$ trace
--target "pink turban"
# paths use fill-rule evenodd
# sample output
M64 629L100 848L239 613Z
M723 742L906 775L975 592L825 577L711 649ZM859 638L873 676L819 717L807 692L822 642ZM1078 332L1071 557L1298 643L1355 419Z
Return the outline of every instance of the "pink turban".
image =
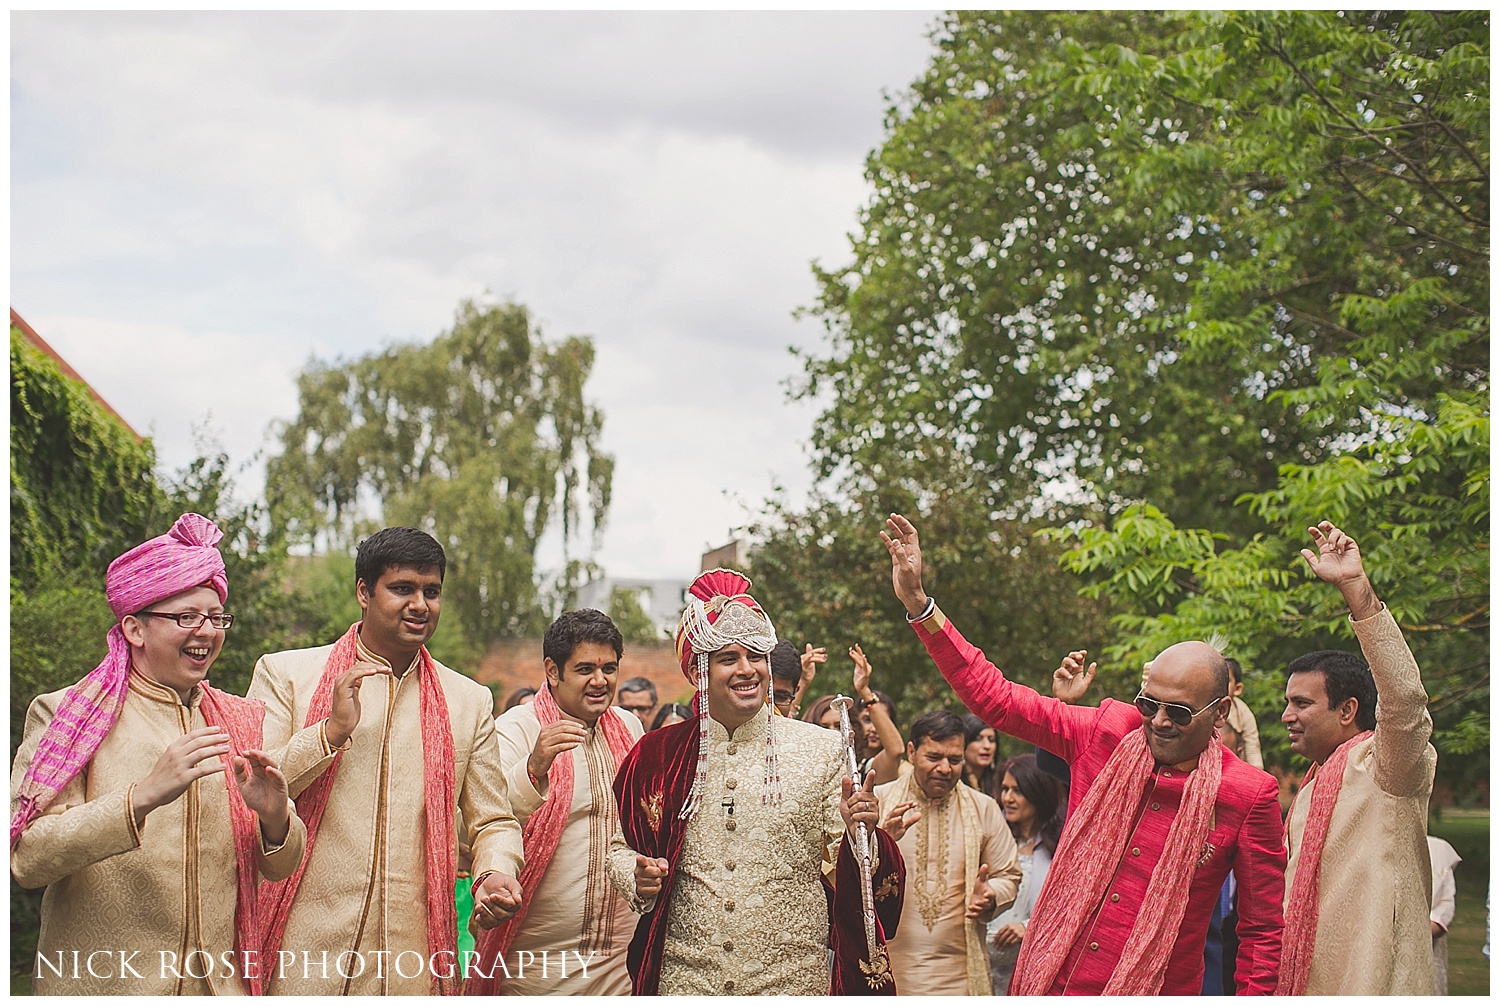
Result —
M68 690L44 732L16 794L17 808L11 823L10 843L13 848L27 824L85 767L120 716L127 690L130 664L130 647L117 623L107 634L108 654L95 669ZM224 562L216 546L223 534L210 520L193 512L181 515L168 533L145 542L112 561L106 573L106 598L117 619L144 609L161 600L203 584L213 587L222 602L228 596Z
M222 538L222 531L210 520L196 513L187 513L180 516L168 533L149 540L118 557L109 565L106 577L106 598L117 619L142 610L156 602L200 585L212 586L223 603L227 597L227 581L224 561L216 546Z

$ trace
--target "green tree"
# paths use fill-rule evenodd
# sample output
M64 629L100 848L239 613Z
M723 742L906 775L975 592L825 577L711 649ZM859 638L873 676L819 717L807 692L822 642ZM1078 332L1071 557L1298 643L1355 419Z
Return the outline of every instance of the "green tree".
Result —
M626 641L662 641L663 634L643 608L640 602L639 590L619 587L613 587L608 602L608 614Z
M1058 567L1059 549L987 509L983 497L965 489L944 489L919 500L897 489L857 496L850 502L815 493L805 508L790 508L773 500L751 531L761 543L750 560L755 594L767 605L781 639L827 647L829 656L803 705L822 694L851 693L853 665L846 655L849 646L859 642L873 666L875 687L894 697L904 722L931 708L959 708L892 594L889 555L877 536L886 514L904 511L918 522L923 535L928 587L960 629L1014 678L1048 692L1051 672L1070 649L1098 649L1105 621L1103 604L1078 596L1079 579Z
M382 523L418 526L436 535L450 557L445 586L450 644L462 638L475 652L494 636L540 631L547 616L539 599L534 556L540 537L555 521L561 524L565 554L576 541L586 512L596 541L609 506L613 459L598 448L603 416L582 394L594 358L591 340L573 336L554 344L543 339L524 307L514 304L486 308L467 301L460 306L453 327L431 343L398 345L349 361L310 363L299 377L299 415L280 430L282 453L267 464L271 513L292 542L348 552L362 535ZM570 557L564 571L584 568Z
M946 471L973 478L981 502L997 514L1066 523L1079 534L1070 565L1092 577L1114 612L1121 680L1161 643L1220 628L1239 650L1273 668L1286 652L1329 641L1338 625L1327 601L1302 590L1293 538L1325 516L1384 544L1375 557L1394 582L1387 598L1413 631L1433 694L1440 751L1473 752L1488 744L1481 710L1487 695L1488 284L1489 12L1251 12L1215 13L957 12L942 20L932 67L889 111L887 140L868 162L874 194L862 213L849 266L819 273L823 291L813 310L830 332L827 353L807 355L801 393L829 400L813 431L819 473L858 489L941 490ZM1251 681L1268 715L1274 684Z

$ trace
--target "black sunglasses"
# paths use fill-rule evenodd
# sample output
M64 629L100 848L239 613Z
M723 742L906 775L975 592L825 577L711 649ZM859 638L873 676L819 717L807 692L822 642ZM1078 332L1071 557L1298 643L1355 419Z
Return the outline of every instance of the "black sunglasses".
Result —
M1142 692L1134 700L1134 704L1144 718L1153 719L1159 708L1164 709L1172 722L1183 727L1190 725L1195 718L1222 701L1224 697L1217 698L1201 709L1194 711L1189 707L1178 703L1164 702L1148 697Z

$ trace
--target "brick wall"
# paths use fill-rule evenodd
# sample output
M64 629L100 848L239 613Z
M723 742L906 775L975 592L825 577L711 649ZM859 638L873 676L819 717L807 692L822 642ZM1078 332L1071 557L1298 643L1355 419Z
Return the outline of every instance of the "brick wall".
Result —
M474 674L475 679L498 690L500 708L513 691L525 687L538 687L544 678L542 662L542 642L540 638L499 639L493 643ZM620 680L643 675L656 685L660 702L689 702L694 691L680 671L672 644L668 642L627 642L621 662Z

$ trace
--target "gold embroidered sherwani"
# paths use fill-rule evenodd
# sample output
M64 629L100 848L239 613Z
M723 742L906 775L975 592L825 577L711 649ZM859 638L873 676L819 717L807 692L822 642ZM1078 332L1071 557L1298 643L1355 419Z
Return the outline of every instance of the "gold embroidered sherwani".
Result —
M844 749L837 732L778 716L774 726L783 797L780 805L761 803L768 717L764 708L730 737L722 725L709 718L710 749L703 803L687 827L670 904L659 994L826 995L829 989L828 908L821 877L834 863L845 828L839 812L841 778L846 774ZM633 903L635 855L617 829L612 841L608 872L615 887ZM644 911L664 910L650 902L636 905Z
M596 723L584 743L560 756L573 758L574 784L571 808L557 850L547 866L507 957L507 967L514 976L519 952L530 951L540 963L542 951L549 952L549 961L566 952L566 978L560 978L556 964L550 966L544 979L539 963L527 968L523 976L501 982L505 995L629 995L632 988L625 957L639 917L609 883L605 864L618 818L612 786L616 768L602 729ZM513 810L522 826L546 799L547 779L539 793L528 775L527 761L539 735L541 726L531 704L508 710L495 722ZM645 732L637 716L611 707L602 715L618 717L636 740ZM588 961L587 972L578 966L578 958Z
M280 951L297 955L282 975L278 962L270 962L270 994L430 994L430 974L406 957L405 978L392 965L394 955L413 950L428 959L426 908L425 791L416 661L400 675L378 674L365 678L360 689L361 717L342 759L285 931ZM435 661L454 737L456 811L472 852L474 878L492 870L517 877L523 861L520 829L511 812L495 734L492 697L488 689ZM280 762L294 798L334 762L319 722L302 727L331 650L331 645L264 655L257 664L249 695L267 702L265 737ZM366 965L362 975L346 979L337 973L334 961L347 950L359 953ZM355 666L390 665L359 644ZM325 975L317 961L305 972L301 954L326 952L330 961ZM352 956L343 970L357 971Z
M990 994L989 956L985 947L984 923L1014 902L1021 879L1014 839L995 800L960 783L940 802L928 801L909 775L875 788L884 813L895 804L914 800L922 816L897 843L907 867L907 898L898 932L887 944L899 995L955 995ZM990 867L989 885L998 899L994 911L975 921L964 918L981 865Z
M36 995L146 994L244 994L243 981L228 974L221 955L234 952L236 861L225 774L199 778L177 800L150 813L138 830L129 803L134 784L148 775L167 746L184 734L206 726L196 689L185 707L176 692L131 670L123 712L89 764L24 831L12 853L11 873L24 888L48 887L43 897L38 953L54 961L64 952L64 978L33 966ZM40 695L30 705L11 777L14 795L36 749L66 690ZM275 881L290 875L302 860L306 829L293 812L287 837L279 847L261 846L260 870ZM192 979L181 967L188 953L198 951L211 953L217 963L208 979ZM72 977L72 952L115 951L111 963L97 956L95 972L114 977L93 978L82 965L77 979ZM182 977L163 971L163 951ZM200 954L191 968L195 975L208 971ZM123 950L131 970L119 968Z
M1438 755L1428 741L1433 728L1419 669L1392 615L1384 608L1374 616L1351 623L1373 675L1378 694L1375 735L1351 748L1324 844L1319 881L1319 915L1306 995L1430 995L1434 994L1430 934L1431 868L1426 836L1427 814ZM1288 820L1289 854L1285 886L1290 898L1313 791L1322 782L1318 775L1296 796Z

